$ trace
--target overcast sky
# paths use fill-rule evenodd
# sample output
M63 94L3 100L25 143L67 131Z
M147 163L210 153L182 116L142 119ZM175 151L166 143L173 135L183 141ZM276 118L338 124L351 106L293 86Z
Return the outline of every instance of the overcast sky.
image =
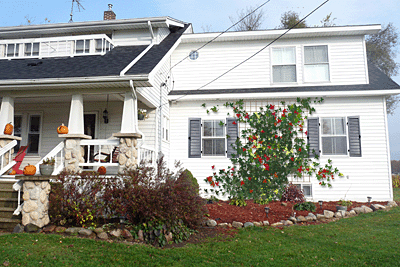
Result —
M236 17L237 12L249 6L259 6L266 1L248 0L244 1L234 0L150 0L79 0L84 8L79 11L76 2L74 6L73 18L74 22L102 20L104 11L108 9L108 3L113 4L113 9L119 19L165 16L169 16L193 24L195 32L201 32L206 28L216 31L223 31L231 25L230 16ZM307 25L320 25L320 21L328 14L332 12L336 25L344 25L387 24L391 21L396 28L400 30L400 0L331 0L307 19ZM9 1L0 1L2 12L0 19L0 26L15 26L27 24L27 18L35 24L44 23L46 19L53 23L65 23L69 21L71 12L72 0L48 0L34 1L13 0ZM325 1L321 0L272 0L263 7L265 19L261 28L272 29L280 25L280 15L287 11L295 11L303 17ZM394 115L389 117L389 128L392 159L400 160L400 106ZM392 77L400 85L400 76ZM396 61L400 61L400 55Z

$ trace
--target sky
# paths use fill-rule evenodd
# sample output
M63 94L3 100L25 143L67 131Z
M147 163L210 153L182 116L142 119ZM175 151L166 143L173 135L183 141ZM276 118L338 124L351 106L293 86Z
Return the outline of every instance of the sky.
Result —
M244 1L236 0L171 0L167 1L153 0L106 0L79 0L83 7L79 11L75 0L51 0L31 1L15 0L11 1L0 1L1 8L0 27L26 25L29 19L34 24L41 24L47 21L51 23L67 23L70 19L72 1L74 2L73 22L102 20L104 11L108 9L108 3L113 4L113 10L119 19L167 16L186 22L192 23L195 32L203 32L205 28L214 31L223 31L232 25L230 17L237 18L237 13L248 6L257 7L266 1L248 0ZM309 26L320 25L320 21L328 14L332 13L336 25L354 25L377 24L386 25L391 22L400 31L400 0L331 0L310 16L306 21ZM280 16L287 11L294 11L303 17L325 1L321 0L270 0L262 9L265 15L262 26L263 29L274 29L280 24ZM393 115L388 115L391 155L391 159L400 160L400 104ZM400 84L400 75L391 78ZM400 48L396 60L400 63Z

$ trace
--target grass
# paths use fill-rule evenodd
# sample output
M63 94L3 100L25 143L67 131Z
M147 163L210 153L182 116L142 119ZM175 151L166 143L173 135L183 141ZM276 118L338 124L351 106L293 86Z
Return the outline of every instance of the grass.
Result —
M393 200L396 201L400 201L400 188L393 188Z
M143 245L131 245L120 243L111 243L56 235L34 234L16 234L0 236L0 265L11 266L160 266L311 266L319 265L326 266L397 266L400 253L398 246L400 238L400 207L387 211L380 211L334 222L327 224L304 226L296 226L280 229L270 227L241 230L231 241L212 242L171 249L158 249Z

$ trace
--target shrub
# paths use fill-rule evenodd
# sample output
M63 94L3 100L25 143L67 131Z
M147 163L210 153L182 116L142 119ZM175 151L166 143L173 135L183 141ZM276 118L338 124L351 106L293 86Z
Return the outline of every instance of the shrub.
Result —
M399 188L400 186L400 176L398 175L392 174L392 184L394 188Z
M315 212L316 211L316 207L315 207L314 203L310 202L303 202L301 203L297 203L293 206L294 210L305 211L303 210Z
M297 186L290 183L285 189L282 195L281 200L282 201L288 201L303 202L305 201L303 192Z
M348 201L341 199L343 200L339 200L338 203L338 205L343 206L350 207L352 204L352 202L348 200Z
M62 225L66 224L86 227L91 226L96 226L103 217L102 215L105 211L105 206L103 201L98 197L104 188L106 181L104 178L100 178L96 173L81 173L83 174L72 173L64 171L60 174L56 180L51 183L51 192L49 196L49 214L50 218L53 223Z
M190 183L193 188L194 189L195 189L198 195L199 191L200 188L197 180L193 175L188 169L185 169L180 175L178 179L178 183L181 179L184 179Z

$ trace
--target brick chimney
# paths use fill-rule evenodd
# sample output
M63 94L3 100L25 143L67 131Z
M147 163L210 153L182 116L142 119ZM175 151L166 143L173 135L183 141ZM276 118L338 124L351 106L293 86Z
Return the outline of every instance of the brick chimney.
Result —
M104 20L114 20L116 19L116 15L112 10L113 5L112 4L108 4L109 9L107 10L109 11L104 11Z

